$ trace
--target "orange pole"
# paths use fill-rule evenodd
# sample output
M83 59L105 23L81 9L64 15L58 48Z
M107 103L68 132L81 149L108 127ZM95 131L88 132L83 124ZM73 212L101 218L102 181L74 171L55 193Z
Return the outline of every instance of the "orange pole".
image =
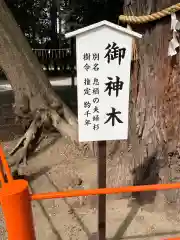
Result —
M172 189L176 189L180 188L180 183L174 183L170 184L161 184L149 185L135 186L131 186L115 188L105 188L97 189L81 190L77 190L62 192L53 192L36 194L32 194L31 197L32 200L41 200L46 199L63 198L71 197L84 196L92 195L107 194L114 194L128 192L135 192L150 191L167 190Z
M12 174L11 176L11 171L8 165L8 162L6 161L4 153L2 148L0 145L0 159L2 164L5 171L5 173L7 177L8 181L12 181L13 179Z
M8 183L4 184L0 191L0 198L2 209L5 218L7 233L8 231L8 240L35 240L35 234L33 226L33 221L30 196L28 188L28 182L24 180L13 180Z
M4 175L2 163L0 160L0 179L1 187L5 182Z

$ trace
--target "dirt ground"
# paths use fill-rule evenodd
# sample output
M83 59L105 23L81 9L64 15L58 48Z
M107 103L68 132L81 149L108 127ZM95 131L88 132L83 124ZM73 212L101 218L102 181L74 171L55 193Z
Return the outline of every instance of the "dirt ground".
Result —
M92 188L96 187L97 169L96 159L88 157L83 157L81 151L74 147L67 138L59 138L58 134L53 134L46 139L33 157L29 158L28 166L22 171L26 173L29 182L31 191L35 193L57 191L63 191L67 189L88 188ZM76 198L36 201L32 201L32 206L37 240L81 240L96 239L97 223L97 219L96 196L84 199L84 203L81 207L81 199ZM107 239L111 240L128 239L148 239L155 240L164 239L171 237L180 236L180 223L179 214L175 214L169 210L165 213L162 209L151 205L141 207L134 203L130 205L128 199L118 199L114 196L107 199ZM5 240L7 237L2 211L1 213L0 224L0 239ZM3 147L6 155L18 139L11 141L3 141ZM82 185L79 179L82 179ZM179 212L178 208L175 213Z
M81 150L78 150L67 138L59 138L59 134L52 134L45 138L37 152L29 159L27 167L23 170L29 182L30 190L34 193L57 191L63 191L69 189L79 189L96 188L97 172L97 160L89 156L83 156ZM120 199L117 195L107 197L107 240L132 239L147 239L156 240L165 239L171 237L180 236L180 207L164 209L163 200L156 202L152 205L139 206L135 203L129 204L129 199ZM36 201L32 201L32 206L37 240L91 240L96 239L97 223L97 207L96 209L97 198L94 196L87 199L83 199L84 205L80 204L82 199L76 198ZM17 136L22 134L20 127L13 125L14 118L11 105L13 101L12 91L5 91L0 94L0 100L1 104L0 111L0 136L1 142L8 160L8 152L15 144L18 139ZM117 186L117 182L121 182L121 174L116 174L123 171L117 167L117 162L121 160L127 162L131 165L131 158L127 155L122 157L119 150L117 156L115 153L115 160L107 162L107 174L112 186ZM76 94L72 94L72 90L70 87L67 93L62 91L60 95L65 97L62 99L67 102L71 99L72 103L68 103L76 109L75 101L76 99ZM0 211L0 239L5 240L7 237L2 211ZM119 179L114 178L115 174Z

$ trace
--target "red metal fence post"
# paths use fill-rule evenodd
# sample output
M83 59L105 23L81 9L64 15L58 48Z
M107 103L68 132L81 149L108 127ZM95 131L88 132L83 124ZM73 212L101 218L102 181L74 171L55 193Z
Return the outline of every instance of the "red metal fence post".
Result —
M35 240L35 233L33 224L33 220L31 204L31 200L28 188L28 182L24 180L13 180L8 183L3 185L3 186L0 191L0 200L6 224L6 228L8 233L8 240Z

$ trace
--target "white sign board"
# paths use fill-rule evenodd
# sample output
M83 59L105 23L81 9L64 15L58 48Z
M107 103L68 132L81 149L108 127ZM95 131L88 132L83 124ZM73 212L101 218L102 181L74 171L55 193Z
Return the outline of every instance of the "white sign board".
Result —
M79 142L89 141L116 140L127 139L128 135L128 123L129 101L130 77L130 72L133 32L139 38L141 35L103 20L104 24L101 21L98 26L95 24L88 27L75 31L76 39L77 76L78 104ZM126 32L121 31L125 29Z

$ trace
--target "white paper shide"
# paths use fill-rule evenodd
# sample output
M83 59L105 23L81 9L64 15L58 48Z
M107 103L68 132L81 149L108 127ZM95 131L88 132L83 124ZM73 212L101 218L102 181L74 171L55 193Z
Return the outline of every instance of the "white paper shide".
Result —
M130 72L132 40L132 36L141 37L141 35L105 21L104 24L95 24L80 30L77 30L74 34L76 37L77 71L78 104L79 139L80 142L89 141L113 140L122 139L127 139L128 135L128 122L129 100L130 76Z
M178 21L175 13L172 13L171 16L171 24L172 36L173 34L171 41L169 43L168 52L168 56L173 56L177 54L177 48L178 48L180 44L179 45L178 37L179 33L178 32L176 32L180 30L180 24L179 19Z

